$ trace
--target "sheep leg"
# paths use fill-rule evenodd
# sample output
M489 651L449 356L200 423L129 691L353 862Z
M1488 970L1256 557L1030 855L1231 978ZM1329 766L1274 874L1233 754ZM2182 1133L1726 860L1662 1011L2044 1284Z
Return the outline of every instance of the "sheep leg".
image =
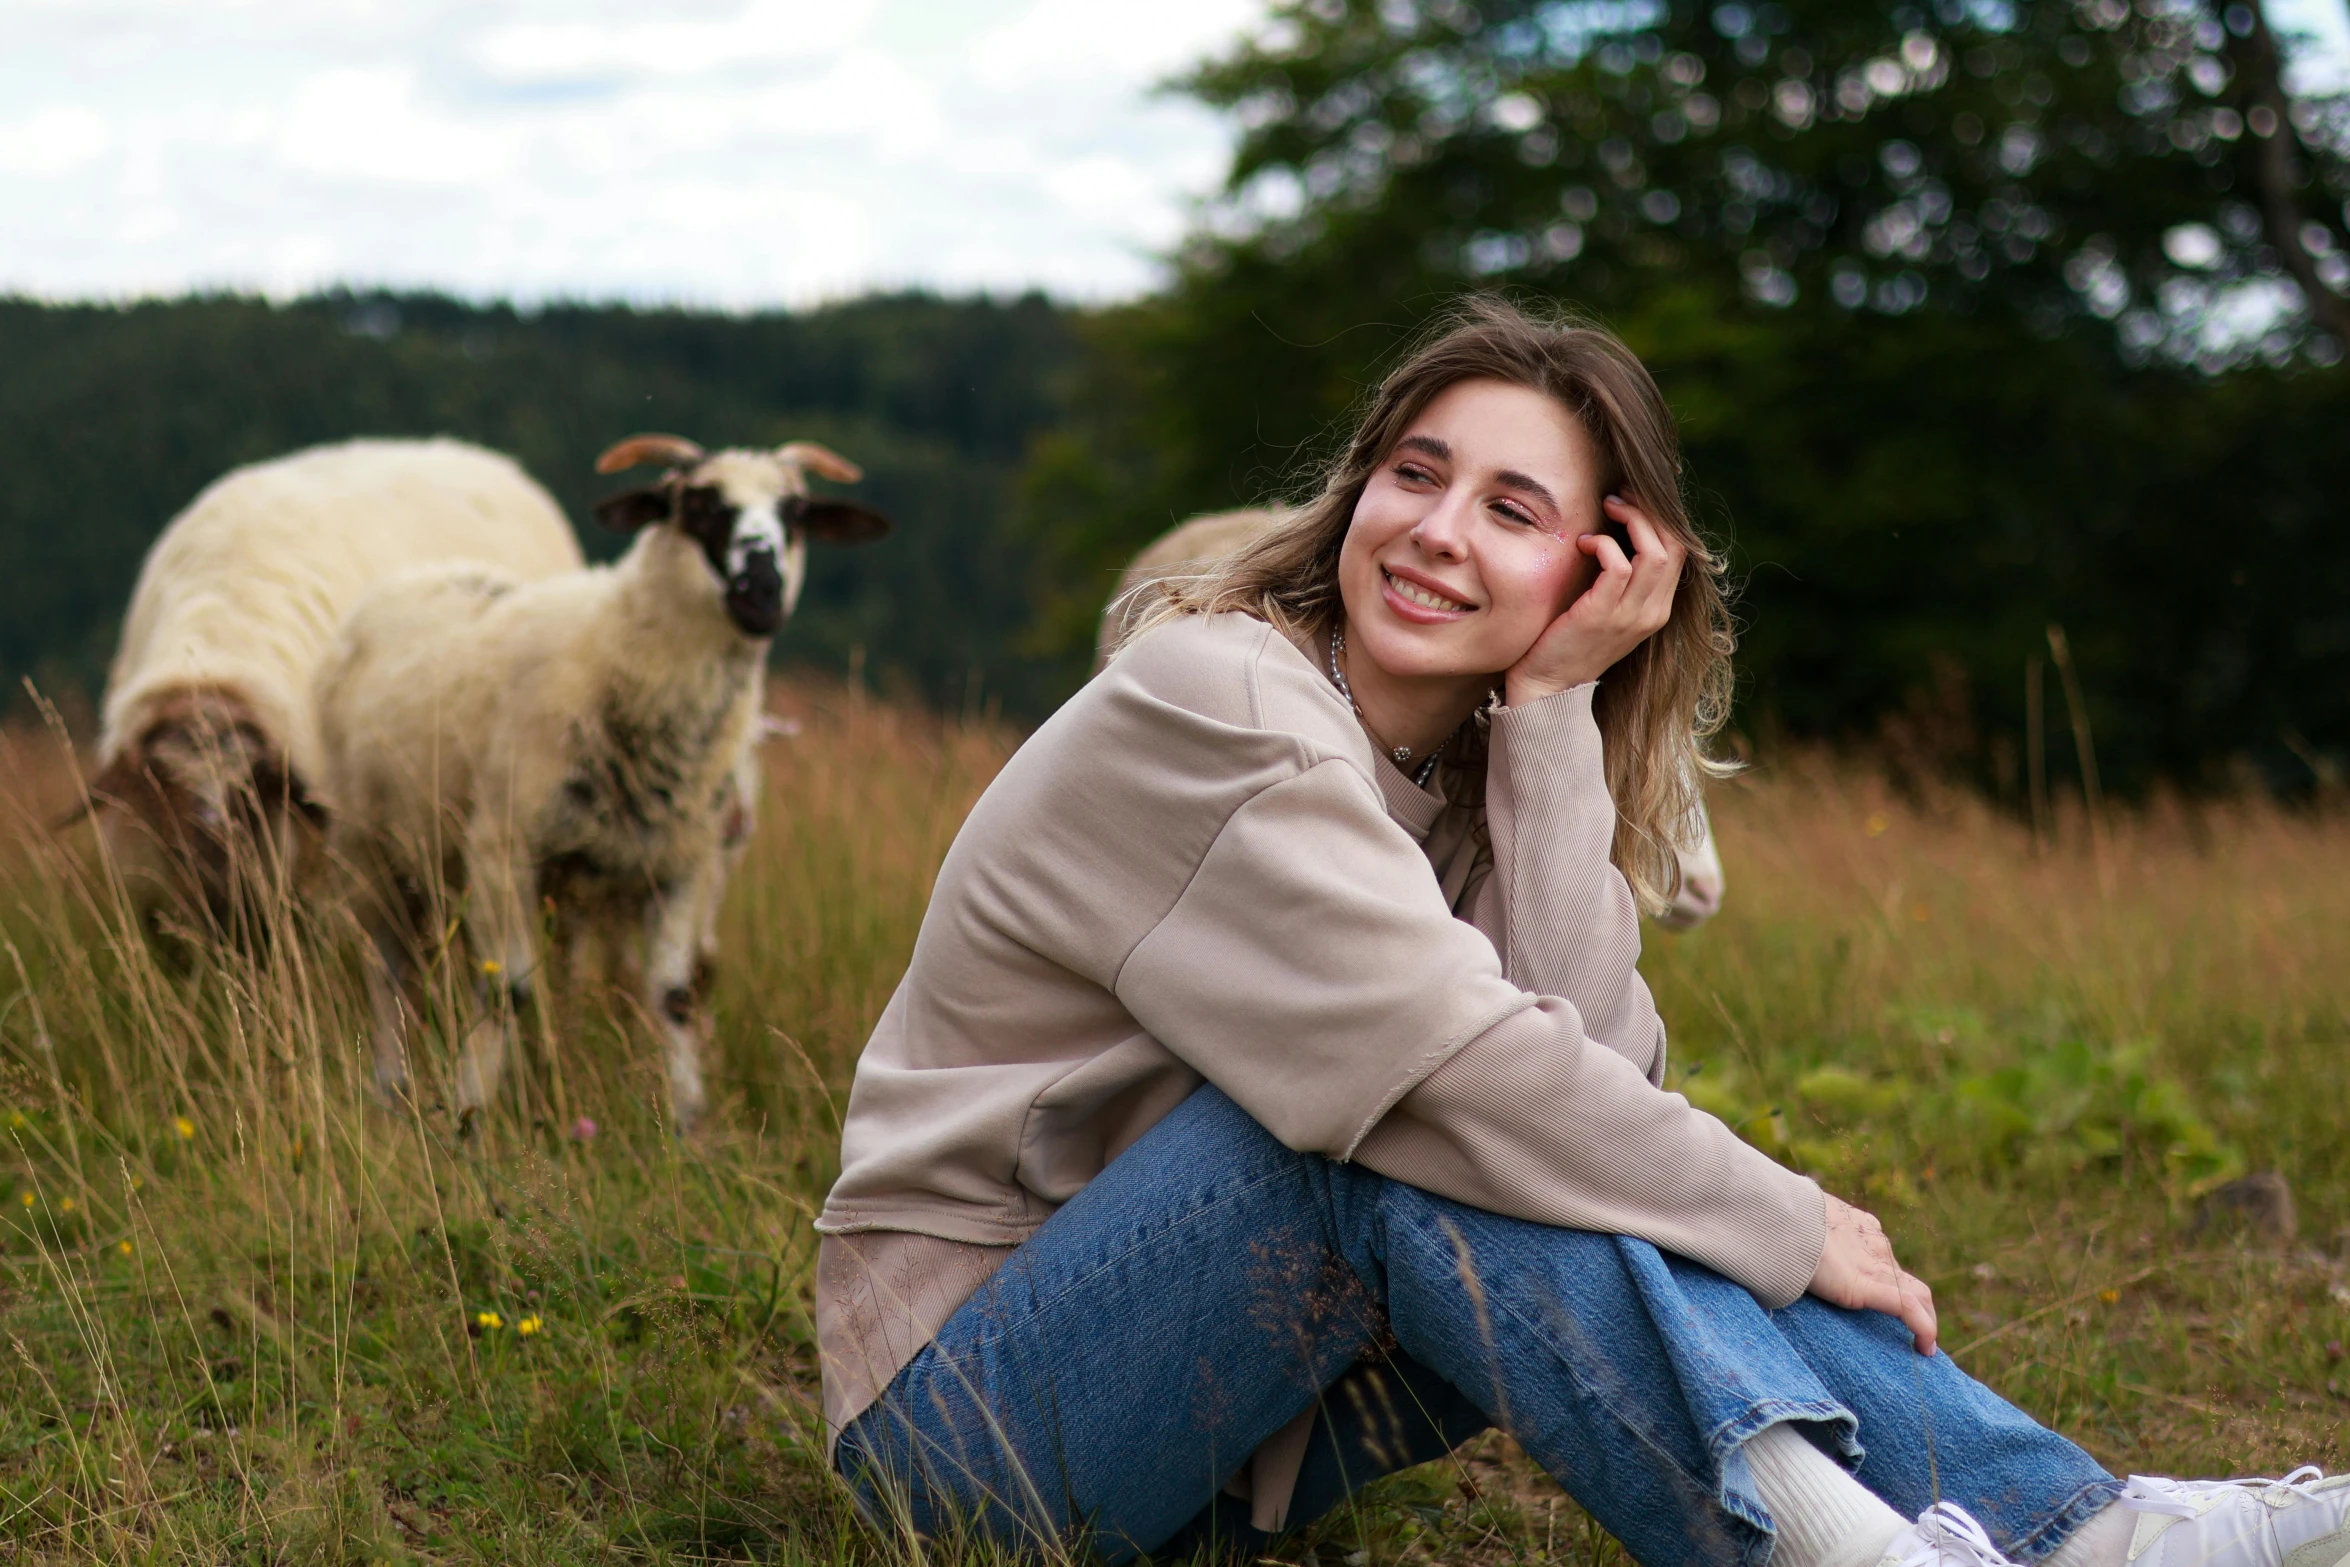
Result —
M665 1046L673 1122L680 1133L692 1132L707 1103L700 1056L710 1026L697 978L704 965L702 947L712 883L721 879L716 865L706 865L682 884L663 888L647 907L647 955L644 978L646 999Z
M482 1003L482 1015L469 1030L458 1060L454 1098L461 1128L470 1131L496 1096L517 1017L529 1003L537 958L529 911L537 906L536 867L511 836L496 828L474 833L467 856L467 934L480 970L476 989Z

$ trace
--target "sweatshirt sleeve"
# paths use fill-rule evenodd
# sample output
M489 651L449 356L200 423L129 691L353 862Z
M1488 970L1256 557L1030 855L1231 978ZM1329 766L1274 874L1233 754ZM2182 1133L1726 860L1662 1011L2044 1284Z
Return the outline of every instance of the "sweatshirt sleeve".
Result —
M1818 1189L1736 1138L1723 1124L1647 1081L1641 1064L1590 1038L1572 1001L1538 997L1507 978L1491 940L1449 910L1416 843L1387 816L1368 778L1348 761L1331 757L1256 793L1232 812L1175 903L1124 959L1113 989L1137 1022L1292 1148L1352 1159L1445 1196L1511 1215L1638 1236L1710 1265L1767 1297L1793 1298L1814 1274L1824 1231ZM1412 1109L1387 1128L1400 1100Z
M1733 1278L1774 1311L1803 1295L1815 1275L1825 1242L1825 1201L1819 1187L1743 1142L1723 1123L1651 1084L1618 1053L1583 1042L1580 1049L1562 1047L1576 1032L1571 1006L1548 997L1472 1041L1408 1093L1360 1143L1354 1158L1381 1174L1492 1212L1571 1228L1637 1236Z
M1617 815L1605 779L1602 740L1591 709L1596 685L1585 684L1523 707L1502 707L1493 718L1485 806L1492 851L1492 867L1465 897L1463 915L1492 941L1508 978L1523 989L1573 1002L1587 1030L1661 1084L1664 1064L1663 1028L1649 991L1636 966L1641 946L1638 907L1628 884L1610 860Z

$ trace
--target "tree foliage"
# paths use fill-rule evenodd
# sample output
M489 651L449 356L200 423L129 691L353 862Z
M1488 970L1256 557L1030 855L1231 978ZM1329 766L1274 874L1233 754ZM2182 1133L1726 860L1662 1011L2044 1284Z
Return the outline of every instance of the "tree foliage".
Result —
M2024 673L2053 619L2069 626L2108 768L2127 782L2233 776L2246 756L2281 784L2311 781L2305 756L2350 750L2350 545L2345 542L2350 384L2329 319L2350 282L2342 103L2279 103L2274 45L2257 13L2182 0L1945 0L1935 9L1899 0L1313 1L1282 6L1262 32L1187 84L1244 127L1222 202L1192 239L1165 294L1089 324L1091 388L1027 473L1021 510L1073 638L1114 563L1176 518L1297 487L1349 407L1429 315L1470 288L1494 288L1599 314L1650 361L1680 417L1700 514L1731 539L1744 590L1744 728L1890 739L1920 763L2019 788Z
M1230 249L1284 257L1398 244L1433 273L1540 281L1607 309L1638 305L1661 275L1707 275L1777 308L1807 297L1884 314L2000 307L2053 334L2073 315L2120 321L2124 354L2227 364L2232 356L2289 352L2305 318L2350 337L2340 293L2350 288L2343 204L2350 195L2350 102L2283 102L2273 38L2251 5L2175 0L1940 0L1932 7L1903 0L1522 0L1317 4L1288 7L1258 39L1192 78L1191 89L1248 126L1229 175L1241 228ZM2265 305L2278 316L2275 334L2241 332L2242 311ZM2311 344L2330 363L2340 344ZM1213 268L1213 240L1194 259Z

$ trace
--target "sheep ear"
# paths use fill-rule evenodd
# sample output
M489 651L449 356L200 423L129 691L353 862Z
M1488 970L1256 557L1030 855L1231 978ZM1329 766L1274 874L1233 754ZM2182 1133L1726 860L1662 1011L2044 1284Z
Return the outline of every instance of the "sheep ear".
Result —
M776 454L779 460L802 468L823 478L837 482L854 483L864 476L858 465L817 442L795 440L780 447Z
M887 536L894 526L886 516L856 502L826 497L822 498L795 498L790 519L793 525L811 537L826 543L845 546L867 543Z
M598 502L594 508L594 515L602 526L616 532L630 533L667 519L672 512L672 496L668 485L653 485L624 491Z

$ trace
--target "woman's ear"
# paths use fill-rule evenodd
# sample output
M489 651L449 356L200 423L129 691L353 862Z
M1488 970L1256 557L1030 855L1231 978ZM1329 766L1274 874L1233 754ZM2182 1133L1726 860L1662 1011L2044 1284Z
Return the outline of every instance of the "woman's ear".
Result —
M623 491L596 503L593 512L600 525L615 532L632 533L649 525L667 520L674 508L670 485L660 484Z

